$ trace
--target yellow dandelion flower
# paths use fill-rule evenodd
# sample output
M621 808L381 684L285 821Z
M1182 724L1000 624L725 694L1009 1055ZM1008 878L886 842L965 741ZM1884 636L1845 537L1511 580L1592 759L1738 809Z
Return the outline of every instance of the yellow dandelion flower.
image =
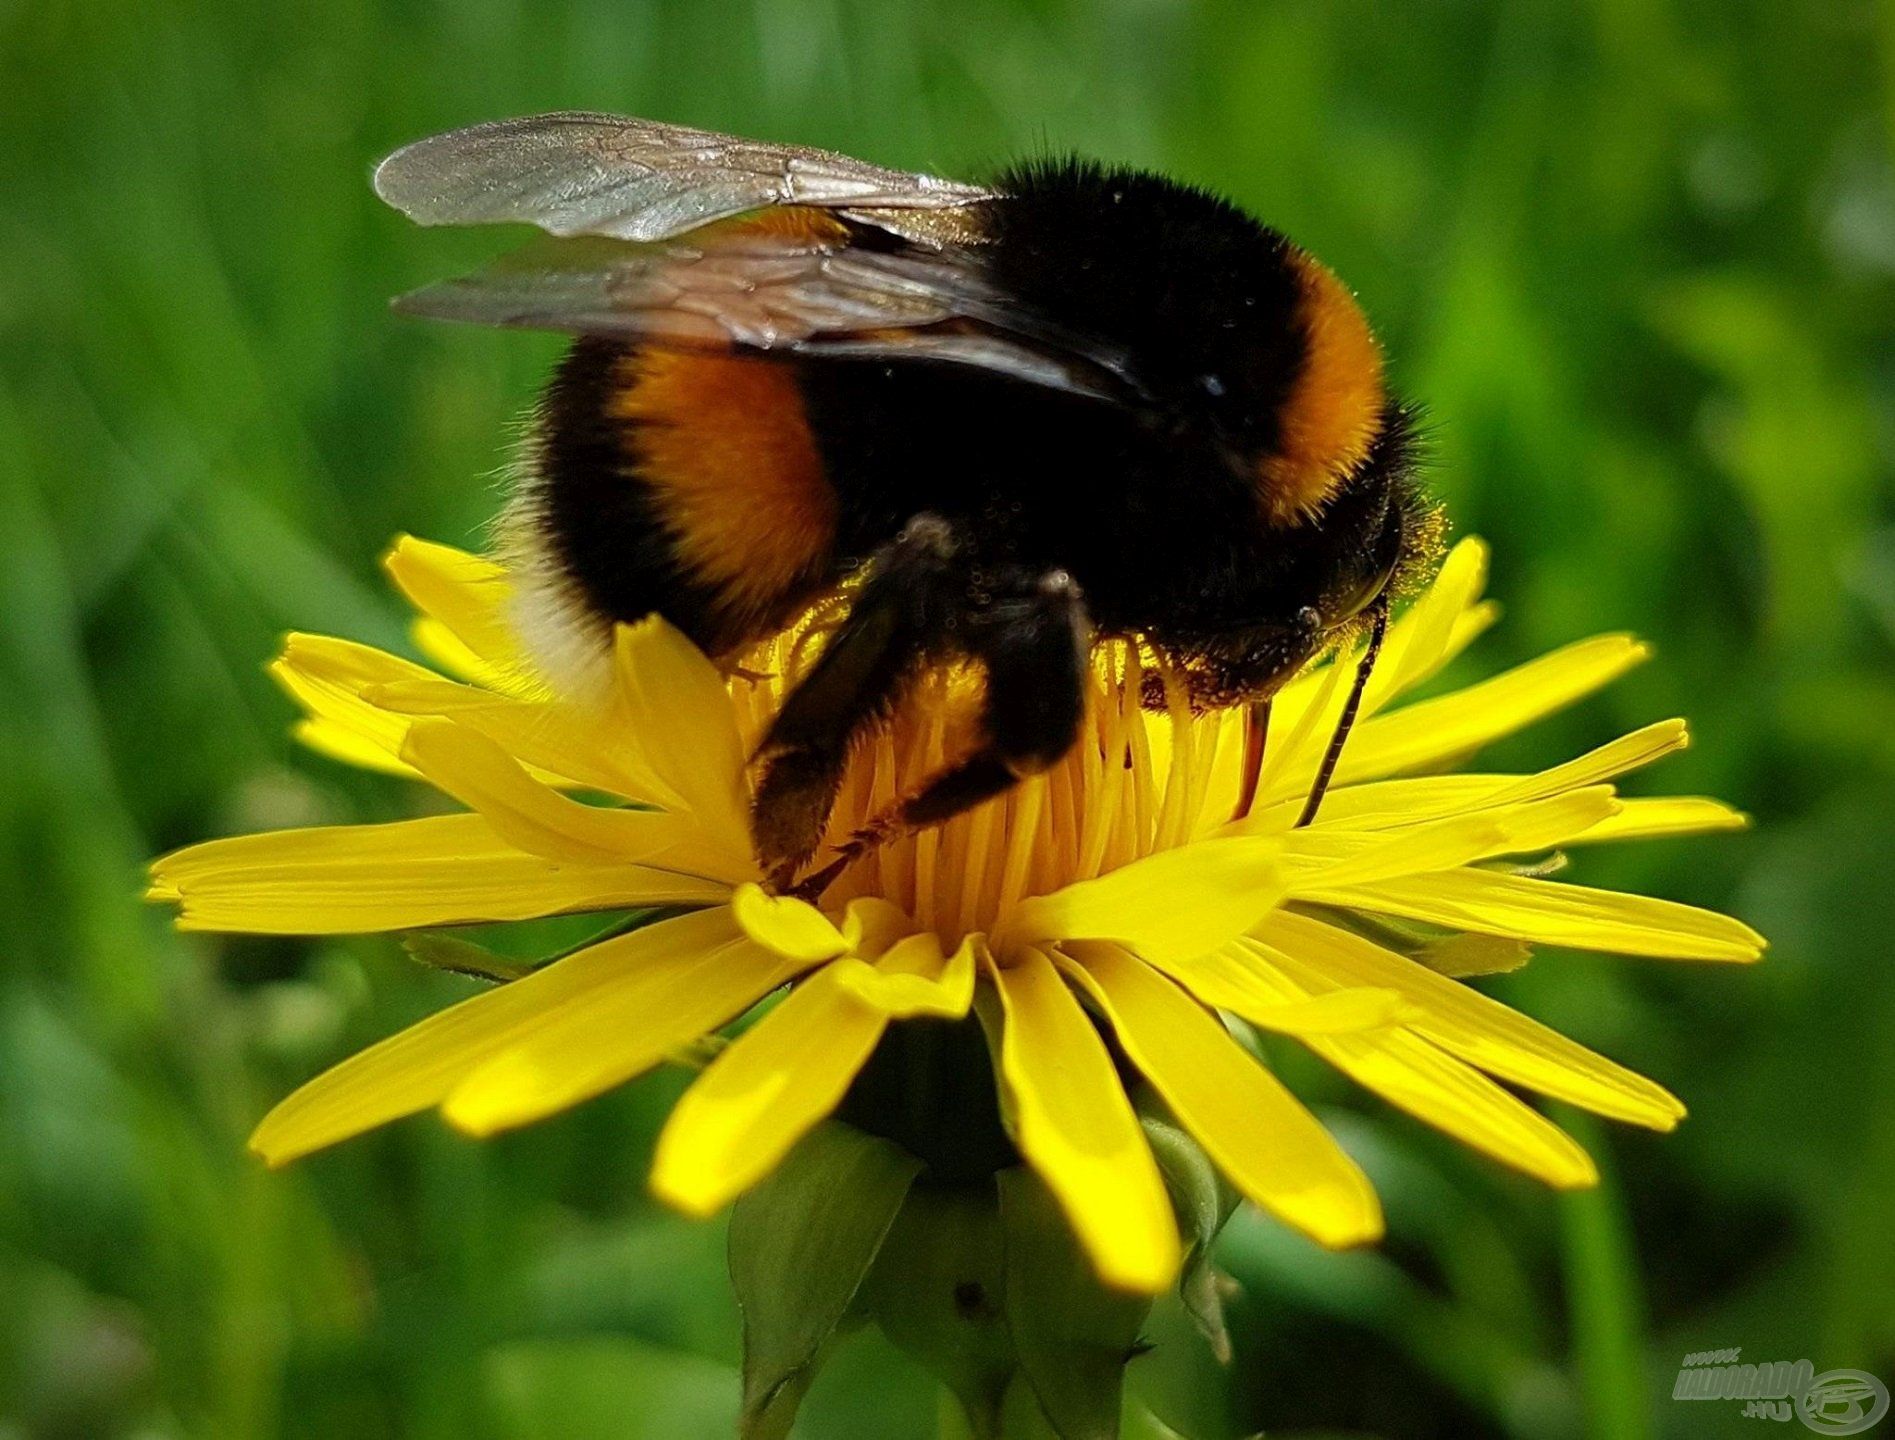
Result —
M443 1011L322 1074L278 1105L255 1130L253 1148L276 1165L430 1106L474 1136L528 1124L629 1080L691 1042L754 1015L684 1095L658 1141L652 1188L684 1212L710 1214L765 1175L803 1134L833 1111L892 1024L978 1013L993 1053L1008 1135L1053 1193L1108 1284L1153 1293L1176 1276L1181 1249L1171 1205L1106 1034L1245 1198L1330 1247L1374 1240L1383 1223L1374 1191L1356 1164L1236 1035L1248 1027L1292 1037L1373 1091L1491 1157L1561 1188L1595 1181L1587 1153L1507 1085L1662 1131L1685 1113L1669 1093L1457 980L1537 943L1678 959L1751 961L1764 941L1736 919L1684 905L1549 879L1529 858L1593 842L1736 828L1744 818L1708 798L1622 798L1612 782L1686 744L1683 722L1658 723L1535 775L1449 770L1484 746L1608 684L1647 654L1631 637L1597 636L1451 693L1401 703L1490 625L1481 545L1458 545L1429 589L1393 623L1332 786L1313 825L1295 826L1348 688L1349 664L1318 666L1275 697L1274 728L1253 805L1234 820L1243 772L1241 716L1141 709L1146 658L1129 645L1100 648L1081 741L1060 765L948 824L891 842L846 869L814 903L766 891L748 841L746 755L813 649L806 634L770 642L727 676L662 621L620 631L609 693L579 702L540 684L509 622L509 580L489 561L408 539L388 559L393 578L421 613L414 638L438 670L339 639L292 635L274 673L306 712L301 737L343 760L421 778L466 807L464 814L218 839L156 861L151 896L178 905L184 929L349 934L657 906L682 911L584 948ZM856 759L835 810L831 840L848 836L952 755L978 693L966 676L931 679Z

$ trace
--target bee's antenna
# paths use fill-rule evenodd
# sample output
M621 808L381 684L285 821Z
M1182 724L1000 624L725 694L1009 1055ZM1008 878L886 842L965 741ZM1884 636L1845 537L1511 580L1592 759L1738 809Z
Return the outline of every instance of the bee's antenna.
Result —
M1248 816L1255 802L1267 746L1272 710L1272 697L1250 704L1246 711L1240 794L1231 818L1234 822Z
M1305 828L1314 820L1341 756L1342 751L1354 724L1369 676L1379 654L1387 627L1389 606L1385 595L1375 603L1367 646L1358 664L1351 689L1296 827Z

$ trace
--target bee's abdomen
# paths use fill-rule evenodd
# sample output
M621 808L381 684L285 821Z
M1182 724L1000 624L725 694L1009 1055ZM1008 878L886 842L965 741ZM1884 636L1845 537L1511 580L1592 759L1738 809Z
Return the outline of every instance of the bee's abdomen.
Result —
M836 528L836 503L807 422L794 367L741 356L667 351L582 338L562 362L542 401L528 458L528 474L507 541L530 575L524 624L543 647L599 646L616 622L630 623L656 612L678 626L710 654L725 654L778 628L829 581Z

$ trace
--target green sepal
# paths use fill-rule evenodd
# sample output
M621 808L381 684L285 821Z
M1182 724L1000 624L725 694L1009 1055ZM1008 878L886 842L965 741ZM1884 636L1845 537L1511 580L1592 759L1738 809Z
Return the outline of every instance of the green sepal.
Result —
M1491 860L1475 862L1475 868L1528 878L1549 878L1565 871L1570 865L1570 857L1563 851L1553 849L1531 860L1525 861L1503 857Z
M1144 1114L1140 1121L1165 1183L1187 1248L1178 1284L1180 1299L1219 1362L1228 1364L1232 1351L1223 1311L1225 1278L1216 1270L1211 1258L1216 1238L1236 1206L1237 1196L1193 1137L1168 1121Z
M1001 1434L1002 1404L1017 1363L1005 1313L1005 1253L1000 1214L993 1185L989 1183L951 1186L920 1184L913 1188L858 1299L858 1308L877 1323L889 1341L930 1369L958 1399L975 1440L991 1440Z
M399 942L412 960L431 968L501 985L522 978L545 962L521 961L502 956L482 946L455 936L436 931L417 931L404 934Z
M1523 967L1532 957L1531 948L1519 940L1451 930L1430 923L1344 911L1316 905L1308 908L1325 922L1369 940L1450 978L1463 979L1510 972ZM1528 866L1506 861L1480 862L1475 868L1531 878L1543 878L1557 873L1565 865L1565 855L1555 852Z
M743 1398L739 1432L743 1440L781 1440L877 1257L921 1166L899 1147L832 1120L810 1131L769 1177L739 1199L733 1208L729 1240L730 1275L743 1318Z
M400 935L401 948L414 960L431 968L497 984L510 983L587 948L651 923L666 913L660 908L631 911L601 930L548 955L523 960L502 955L476 943L442 930L414 930Z
M1172 1427L1143 1405L1134 1404L1127 1413L1123 1440L1191 1440L1188 1436ZM1253 1436L1250 1440L1262 1440L1262 1436Z
M1532 957L1532 948L1518 939L1469 932L1449 935L1422 945L1410 958L1447 978L1464 979L1512 972L1525 966Z
M1115 1290L1102 1284L1049 1189L1031 1170L1018 1166L997 1175L1005 1249L1005 1305L1019 1366L1058 1440L1115 1440L1119 1432L1124 1367L1137 1352L1140 1329L1150 1309L1150 1297Z

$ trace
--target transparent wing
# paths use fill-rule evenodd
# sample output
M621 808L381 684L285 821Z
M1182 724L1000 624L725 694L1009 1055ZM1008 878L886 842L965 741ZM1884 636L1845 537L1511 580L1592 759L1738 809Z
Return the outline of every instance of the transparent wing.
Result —
M1067 333L1008 301L967 251L867 250L831 242L738 229L707 232L683 242L639 244L594 237L539 240L475 273L428 287L397 300L397 310L440 319L618 337L688 348L749 349L841 358L877 358L971 365L1058 390L1124 401L1137 398L1123 355L1102 344Z
M531 224L559 236L594 235L647 243L675 237L715 220L769 207L797 205L844 211L868 223L917 240L932 241L940 228L913 212L939 212L991 198L989 190L949 180L892 170L819 149L758 142L657 122L587 112L566 112L480 124L418 141L393 153L379 165L373 181L380 197L418 222L431 225Z

